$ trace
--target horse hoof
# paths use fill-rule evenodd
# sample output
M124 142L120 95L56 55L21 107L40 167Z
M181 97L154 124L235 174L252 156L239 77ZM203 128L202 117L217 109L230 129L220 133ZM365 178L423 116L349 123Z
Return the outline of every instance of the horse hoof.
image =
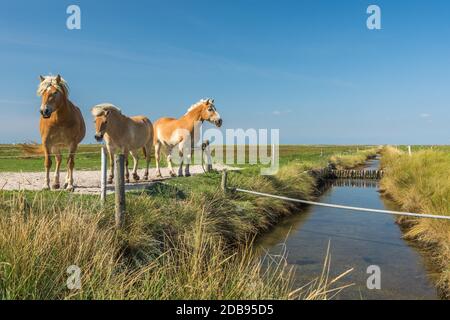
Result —
M68 183L66 183L63 185L63 189L67 189L68 185Z
M73 185L69 185L64 189L69 192L74 192L75 189Z
M133 179L136 181L139 181L140 179L140 177L136 174L137 175L133 175Z
M190 177L191 175L189 172L187 173L185 173L185 177Z
M125 183L130 183L130 181L128 177L126 180L125 178Z
M113 179L108 179L107 182L107 184L113 184Z
M52 189L55 190L60 189L60 184L58 183L56 183L52 185Z
M148 181L148 179L149 181L148 176L144 176L143 179L144 181Z
M43 191L50 190L50 187L48 185L44 185L42 188Z
M177 175L173 172L171 172L170 175L172 177L177 177Z
M162 178L161 172L160 174L159 172L156 176L157 180L158 179Z

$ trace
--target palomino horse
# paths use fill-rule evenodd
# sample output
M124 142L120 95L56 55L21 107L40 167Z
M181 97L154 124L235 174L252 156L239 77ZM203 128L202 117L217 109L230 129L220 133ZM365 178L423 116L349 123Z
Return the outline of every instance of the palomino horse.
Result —
M106 103L93 106L92 113L95 118L95 128L96 126L95 140L100 141L105 140L109 155L110 161L110 175L108 179L108 183L112 183L114 176L114 154L118 151L124 154L126 158L126 182L129 182L128 153L132 155L134 162L133 170L132 174L135 181L140 179L137 173L139 154L138 150L142 148L146 159L146 169L144 175L144 180L148 179L151 150L153 142L153 126L150 120L144 116L140 116L128 117L122 114L121 110L114 105Z
M159 165L160 154L161 146L165 146L167 150L167 160L169 167L171 176L176 176L173 169L171 155L172 149L178 145L179 153L180 157L186 156L185 176L190 176L189 169L189 165L191 161L191 151L200 138L194 135L199 132L199 129L204 120L213 123L219 128L222 124L222 120L215 107L213 99L202 99L188 109L187 113L179 119L169 118L162 118L156 121L154 125L154 134L155 154L157 170L157 176L161 177ZM177 175L182 176L182 169L184 160L182 160Z
M74 191L73 180L74 159L79 143L84 139L86 128L80 109L73 104L68 98L68 87L66 81L59 75L56 76L40 76L40 82L37 93L42 99L40 110L41 115L40 122L40 132L42 140L42 145L40 149L32 152L37 153L44 152L45 158L46 178L44 188L49 190L50 186L50 170L52 165L51 156L54 153L56 161L56 168L52 189L60 189L59 172L62 159L61 152L61 148L68 148L69 150L67 174L64 188L69 191Z

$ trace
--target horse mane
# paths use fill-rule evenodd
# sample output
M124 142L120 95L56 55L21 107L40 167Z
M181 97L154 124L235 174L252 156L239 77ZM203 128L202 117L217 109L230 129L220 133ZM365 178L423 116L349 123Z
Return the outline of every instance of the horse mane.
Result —
M206 98L207 99L202 99L189 107L185 115L189 113L193 110L201 105L202 105L208 101L213 101L212 99Z
M121 109L116 106L110 103L103 103L97 105L92 108L92 114L95 118L96 117L103 115L107 111L118 112L116 113L122 114Z
M67 82L61 77L59 83L57 80L57 76L46 76L43 81L41 81L38 87L37 91L37 95L40 96L51 86L53 86L54 87L68 98L69 94L69 88Z

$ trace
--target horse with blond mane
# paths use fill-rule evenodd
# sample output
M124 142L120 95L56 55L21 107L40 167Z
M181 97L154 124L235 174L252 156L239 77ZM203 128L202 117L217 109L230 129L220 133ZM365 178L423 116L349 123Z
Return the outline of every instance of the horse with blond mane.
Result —
M159 164L161 147L164 146L167 150L167 160L171 176L176 176L172 164L172 159L171 154L174 147L178 146L179 155L182 158L178 172L178 176L182 176L183 163L186 161L185 170L185 176L190 176L189 167L191 160L191 153L196 143L198 143L199 137L194 133L198 133L201 125L205 120L214 124L219 128L222 124L222 120L215 107L213 99L202 99L189 108L185 115L178 119L170 118L161 118L154 123L154 136L155 154L157 170L157 176L161 177Z
M86 129L83 117L79 108L72 103L69 99L69 91L67 83L60 75L56 76L40 76L40 83L37 90L37 95L41 97L40 116L40 133L42 141L42 145L37 148L32 146L23 145L26 152L37 154L44 153L45 159L44 163L46 171L44 189L50 189L50 172L52 164L51 156L54 155L56 160L56 166L54 180L52 187L54 189L60 189L60 182L59 178L62 159L61 149L66 148L70 149L67 164L67 173L64 188L69 191L74 191L73 178L73 171L75 163L75 154L79 144L84 138Z
M96 129L95 138L98 142L105 140L110 160L110 175L108 179L108 183L112 183L114 178L114 162L113 158L115 153L119 152L124 154L126 158L126 182L129 182L128 153L132 155L134 162L133 170L132 174L135 181L141 180L137 172L139 157L139 149L142 149L146 160L146 169L144 175L144 180L148 180L151 150L153 143L153 126L150 120L144 116L140 116L128 117L123 114L119 108L109 103L96 105L92 109L92 114L95 119L95 127Z

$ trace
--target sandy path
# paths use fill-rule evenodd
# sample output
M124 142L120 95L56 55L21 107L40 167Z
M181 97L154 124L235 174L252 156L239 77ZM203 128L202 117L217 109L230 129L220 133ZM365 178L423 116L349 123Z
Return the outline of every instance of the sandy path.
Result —
M42 170L42 172L0 172L0 190L41 190L44 184L45 174ZM74 175L75 193L88 194L100 194L100 171L76 171L75 169ZM150 181L134 182L132 181L126 185L126 191L144 189L162 179L156 179L156 169L153 168L149 170ZM203 174L204 172L201 165L194 165L190 167L190 172L192 175ZM220 164L215 164L213 169L220 171L226 168L228 170L239 170L239 169ZM170 179L168 168L162 168L161 171L163 179ZM61 182L64 182L66 173L62 171L60 177ZM108 185L107 192L112 193L114 188L113 185ZM138 170L139 177L143 176L144 170ZM53 173L50 177L53 178Z

